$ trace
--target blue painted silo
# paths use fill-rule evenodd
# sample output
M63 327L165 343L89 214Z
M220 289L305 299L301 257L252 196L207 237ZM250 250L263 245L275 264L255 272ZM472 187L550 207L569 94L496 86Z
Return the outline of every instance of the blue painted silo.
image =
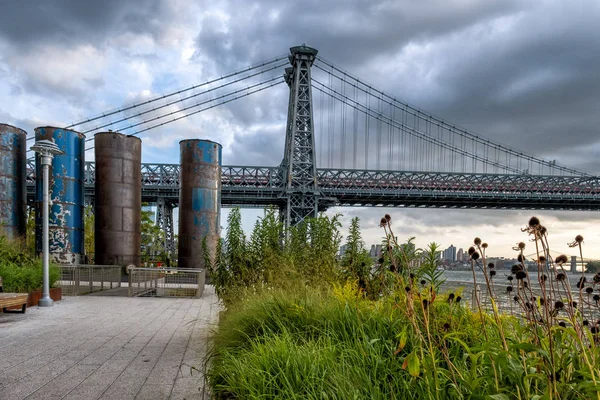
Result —
M180 186L179 209L178 264L179 268L205 268L202 247L202 240L206 237L208 248L213 258L220 235L221 180L222 146L218 143L206 140L182 140L180 144Z
M84 196L85 138L83 134L72 130L52 127L41 127L35 129L36 140L50 140L57 144L63 154L53 158L50 174L49 191L50 206L49 219L49 250L51 260L61 264L78 264L82 262L84 251ZM42 166L38 156L36 160L36 247L37 253L41 252L42 246L42 215L43 193Z
M26 132L13 126L5 124L0 124L0 235L4 235L10 239L14 239L19 237L25 238L26 230Z

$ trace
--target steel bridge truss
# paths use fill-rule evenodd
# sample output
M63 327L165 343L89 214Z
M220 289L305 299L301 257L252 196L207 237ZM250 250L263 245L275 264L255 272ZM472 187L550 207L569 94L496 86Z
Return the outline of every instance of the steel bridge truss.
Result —
M316 183L321 196L329 200L328 206L373 206L436 207L512 209L552 209L600 211L600 178L587 176L554 176L495 174L477 174L363 170L343 169L317 169ZM283 167L222 166L222 203L228 206L257 206L270 205L285 206L288 199ZM179 164L142 164L142 198L149 203L158 204L162 197L171 207L176 207L179 200ZM85 191L87 196L94 197L95 172L93 162L86 162L85 173ZM35 188L35 168L30 160L27 174L29 199L33 200Z

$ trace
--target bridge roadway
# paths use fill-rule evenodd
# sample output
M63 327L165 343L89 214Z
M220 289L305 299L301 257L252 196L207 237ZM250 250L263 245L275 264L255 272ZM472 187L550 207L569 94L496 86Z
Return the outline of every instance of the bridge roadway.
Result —
M452 173L317 169L317 183L323 209L333 206L350 206L363 207L368 206L509 209L600 210L600 177L582 176L550 176ZM226 206L258 207L268 205L284 206L284 181L282 168L274 167L222 166L222 204ZM175 205L179 202L179 164L142 164L142 201L152 203L162 198ZM87 162L85 170L85 196L91 199L94 195L95 171L93 162ZM33 201L35 190L34 183L35 169L30 161L27 176L29 201Z

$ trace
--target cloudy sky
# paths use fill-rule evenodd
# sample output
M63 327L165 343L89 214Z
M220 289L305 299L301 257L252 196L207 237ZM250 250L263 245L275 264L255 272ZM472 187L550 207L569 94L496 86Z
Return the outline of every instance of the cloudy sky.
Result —
M35 127L43 125L65 126L88 117L212 79L286 53L290 46L305 43L318 49L320 56L400 99L497 142L600 176L600 3L593 1L546 1L404 0L258 1L116 0L94 1L64 0L0 0L0 122L16 125L32 134ZM399 238L416 236L419 246L434 240L444 246L468 247L475 235L490 243L490 255L512 255L511 246L527 237L518 230L535 214L547 225L555 252L574 253L565 245L578 233L585 237L587 256L600 258L600 214L591 212L473 211L338 208L328 213L342 213L345 227L351 217L360 216L367 244L379 242L383 232L376 226L383 213L390 212ZM143 162L178 163L178 141L187 138L206 138L223 143L224 164L277 165L282 159L287 108L287 87L281 85L143 134ZM244 211L245 224L250 228L259 211ZM86 159L94 159L91 150Z

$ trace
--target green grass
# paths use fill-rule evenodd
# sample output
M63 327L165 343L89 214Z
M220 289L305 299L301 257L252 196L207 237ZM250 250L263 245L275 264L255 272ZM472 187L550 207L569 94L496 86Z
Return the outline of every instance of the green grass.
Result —
M364 300L348 289L339 288L330 293L299 289L291 291L275 290L249 295L222 314L218 331L214 335L207 376L216 399L432 399L595 398L597 389L591 382L583 364L579 361L575 342L567 340L568 330L556 329L557 338L565 344L556 351L566 360L554 393L544 370L544 347L531 342L528 331L512 318L502 319L509 346L506 351L492 317L486 317L485 322L462 305L450 304L445 296L438 295L436 300L424 310L415 299L425 295L405 296L401 292L379 301ZM414 313L407 312L408 300L414 307ZM595 357L600 356L593 343Z

